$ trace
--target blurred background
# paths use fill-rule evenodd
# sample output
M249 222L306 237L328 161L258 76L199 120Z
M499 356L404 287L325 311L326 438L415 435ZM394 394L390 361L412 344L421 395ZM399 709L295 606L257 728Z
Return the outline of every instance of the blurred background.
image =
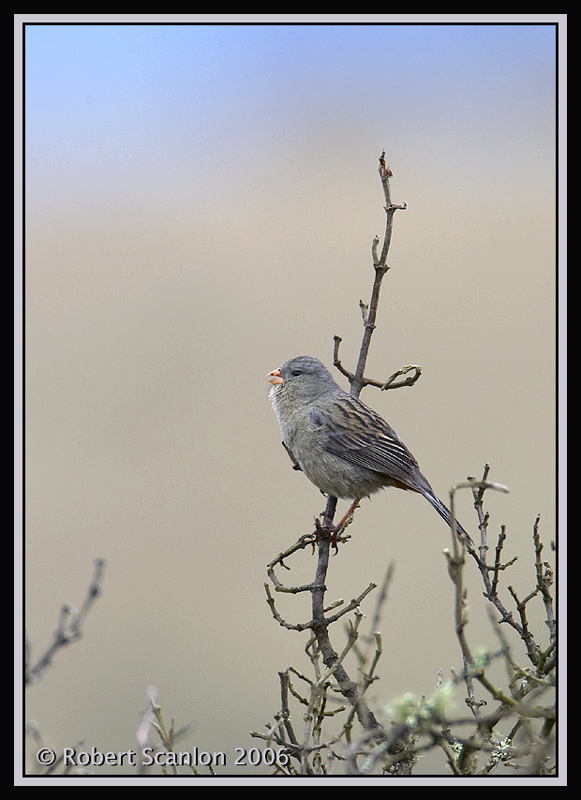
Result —
M273 619L265 599L266 563L312 528L325 500L303 475L291 469L268 398L267 373L295 355L316 355L332 369L333 334L342 336L342 364L354 370L362 333L359 299L368 302L373 278L371 243L386 227L377 159L385 149L394 203L408 203L397 213L367 375L382 380L404 365L421 364L423 374L414 387L382 393L368 387L361 398L385 417L409 446L434 489L446 503L450 486L491 466L490 478L509 485L510 495L487 494L491 538L507 525L506 557L520 556L503 586L511 583L522 597L534 588L533 523L538 513L547 559L555 536L556 32L554 25L330 24L163 24L189 18L159 14L151 24L35 24L24 28L25 313L25 459L24 612L35 661L51 642L62 604L83 602L97 556L107 560L102 596L91 610L82 639L60 653L41 681L26 690L26 713L56 750L79 745L111 752L137 748L136 735L152 684L167 720L195 726L179 748L226 752L232 766L236 747L261 746L249 731L263 731L280 707L278 672L290 665L311 674L303 649L309 635L283 630ZM439 676L462 668L453 625L453 593L442 549L450 545L447 527L423 498L392 490L365 501L330 567L327 600L355 597L393 563L394 574L381 626L385 651L369 700L380 710L404 692L430 695ZM484 608L480 579L468 565L469 641L474 648L499 647ZM280 612L291 622L309 621L309 596L276 597ZM289 562L288 584L311 581L317 560L308 549ZM457 497L457 516L475 536L477 521L468 491ZM531 621L538 640L547 643L541 607ZM334 647L343 649L343 631L336 625ZM371 618L375 601L370 595L362 610ZM427 761L417 766L417 775L435 767Z

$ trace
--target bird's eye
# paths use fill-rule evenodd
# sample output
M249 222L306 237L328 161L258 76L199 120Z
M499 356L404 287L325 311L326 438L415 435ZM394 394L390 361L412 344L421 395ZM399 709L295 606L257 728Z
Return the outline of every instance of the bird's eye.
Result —
M298 376L302 374L301 370L294 370L291 372L292 376Z

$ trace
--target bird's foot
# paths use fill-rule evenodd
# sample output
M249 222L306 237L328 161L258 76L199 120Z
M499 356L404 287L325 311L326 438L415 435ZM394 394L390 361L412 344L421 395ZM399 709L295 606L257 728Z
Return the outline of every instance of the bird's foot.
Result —
M331 542L331 546L337 553L338 549L337 541L340 533L340 527L334 524L329 518L322 514L320 519L316 517L315 521L314 542L317 544L320 538L330 538Z
M321 519L317 518L315 521L315 529L314 534L316 543L320 535L330 537L331 541L331 546L334 550L336 555L338 551L338 541L345 542L350 537L343 537L342 535L348 525L351 523L355 509L359 506L359 500L355 500L352 504L340 522L336 525L326 516L324 512L321 515Z

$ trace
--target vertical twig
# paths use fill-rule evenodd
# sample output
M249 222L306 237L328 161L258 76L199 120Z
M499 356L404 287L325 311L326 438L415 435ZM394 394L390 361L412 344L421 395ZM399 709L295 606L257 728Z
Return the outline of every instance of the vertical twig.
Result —
M364 317L364 332L355 374L350 377L350 393L358 398L364 385L364 373L372 335L375 328L382 280L389 268L387 264L387 258L391 241L393 226L393 217L397 209L406 209L406 204L396 205L391 202L391 195L389 179L393 174L390 168L385 164L385 151L383 151L379 160L379 173L385 198L386 226L381 254L378 259L377 254L379 240L377 236L372 244L373 264L375 273L370 302Z
M406 204L400 205L392 205L389 179L393 173L385 162L385 150L379 158L379 172L385 199L386 227L381 255L377 257L379 239L375 237L372 248L375 275L369 306L364 311L364 332L355 374L349 376L351 395L358 397L364 385L364 373L372 334L375 328L381 286L383 278L389 268L386 263L391 240L393 225L393 217L396 210L406 208ZM333 649L328 634L328 627L324 612L324 595L331 540L328 536L320 533L316 575L311 591L313 628L325 665L330 668L337 663L338 656ZM333 672L343 695L351 701L361 724L367 730L379 728L379 724L358 693L357 686L350 678L340 662ZM337 498L328 496L324 516L332 524L336 510ZM338 337L335 337L335 347L338 347Z

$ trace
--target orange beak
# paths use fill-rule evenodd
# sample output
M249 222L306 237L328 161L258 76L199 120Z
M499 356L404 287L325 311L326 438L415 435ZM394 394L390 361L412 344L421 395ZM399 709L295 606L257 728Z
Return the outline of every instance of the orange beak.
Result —
M274 385L282 384L284 381L283 377L282 377L279 369L275 369L267 375L268 380Z

